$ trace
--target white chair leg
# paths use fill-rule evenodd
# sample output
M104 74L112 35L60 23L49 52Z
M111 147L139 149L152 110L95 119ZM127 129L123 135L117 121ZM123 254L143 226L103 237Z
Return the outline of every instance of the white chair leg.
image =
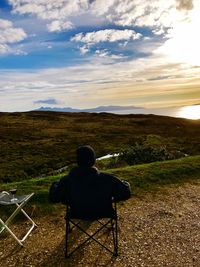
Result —
M0 223L2 224L2 228L0 229L0 233L1 233L6 229L19 244L21 246L23 246L22 242L26 239L35 227L37 227L37 225L23 209L23 207L27 202L34 194L35 193L30 194L28 198L26 198L21 204L15 203L17 207L16 209L10 216L6 221L5 224L0 218ZM20 211L24 214L24 215L31 223L32 224L30 228L27 232L23 237L22 239L17 238L17 237L13 232L8 226L8 225Z
M3 230L1 232L5 229L9 232L14 239L18 242L20 246L23 246L22 241L21 243L21 239L20 241L17 237L7 225L0 219L0 221L3 226Z

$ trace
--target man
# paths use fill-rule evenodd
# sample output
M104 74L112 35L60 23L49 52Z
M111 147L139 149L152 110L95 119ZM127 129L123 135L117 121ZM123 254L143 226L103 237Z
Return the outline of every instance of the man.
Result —
M95 153L92 147L88 146L82 146L77 149L77 167L71 170L69 174L65 176L58 182L54 182L50 188L49 197L50 202L56 203L60 202L70 206L70 211L72 216L87 219L106 217L112 215L114 211L112 207L112 201L116 202L129 199L131 194L130 190L130 186L128 182L119 180L119 179L112 175L98 171L96 167L94 167L96 159Z

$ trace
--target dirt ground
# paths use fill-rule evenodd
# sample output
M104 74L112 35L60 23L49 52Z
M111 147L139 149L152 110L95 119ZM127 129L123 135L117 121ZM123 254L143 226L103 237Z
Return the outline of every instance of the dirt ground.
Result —
M64 208L62 214L57 217L39 217L34 218L38 226L32 233L25 242L23 248L19 247L14 239L7 235L0 236L0 266L5 267L9 267L13 266L20 267L29 267L33 266L42 267L56 267L73 266L77 267L81 266L86 267L106 266L111 267L163 267L167 266L174 267L200 267L200 183L192 184L188 183L183 185L169 186L158 192L149 193L141 197L134 197L118 206L119 222L119 257L114 257L108 252L104 250L97 244L90 244L82 248L71 256L68 260L64 256L65 239ZM16 224L11 227L18 233L22 231L29 225L23 221L23 228ZM74 233L73 245L77 242L80 236ZM109 242L108 233L105 233L104 241L108 246Z

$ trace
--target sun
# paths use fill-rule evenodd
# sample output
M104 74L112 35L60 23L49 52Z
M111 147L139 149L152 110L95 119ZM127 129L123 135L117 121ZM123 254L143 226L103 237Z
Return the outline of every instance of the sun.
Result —
M197 33L199 32L200 18L199 14L200 10L200 4L198 3L194 9L188 13L188 17L184 19L179 17L175 18L173 22L173 27L169 31L168 38L162 46L156 50L158 52L166 56L170 61L178 63L184 63L196 66L200 66L200 35Z
M200 64L200 52L199 48L200 42L200 38L198 34L197 33L197 24L193 23L188 24L186 25L182 25L178 27L177 26L177 31L174 32L174 36L166 44L166 51L169 57L175 61L177 62L181 62L199 66Z
M196 105L192 106L189 106L183 107L179 110L178 115L178 117L181 117L189 119L200 119L200 105Z

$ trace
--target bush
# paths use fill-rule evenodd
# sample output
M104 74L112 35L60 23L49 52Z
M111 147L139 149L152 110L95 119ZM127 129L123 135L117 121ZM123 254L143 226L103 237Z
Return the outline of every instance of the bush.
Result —
M154 145L140 144L136 143L136 145L129 148L121 152L118 159L120 161L125 161L127 164L132 165L137 164L148 163L158 161L171 160L185 155L181 154L183 153L178 153L177 151L171 152L165 147L167 146L159 145Z

